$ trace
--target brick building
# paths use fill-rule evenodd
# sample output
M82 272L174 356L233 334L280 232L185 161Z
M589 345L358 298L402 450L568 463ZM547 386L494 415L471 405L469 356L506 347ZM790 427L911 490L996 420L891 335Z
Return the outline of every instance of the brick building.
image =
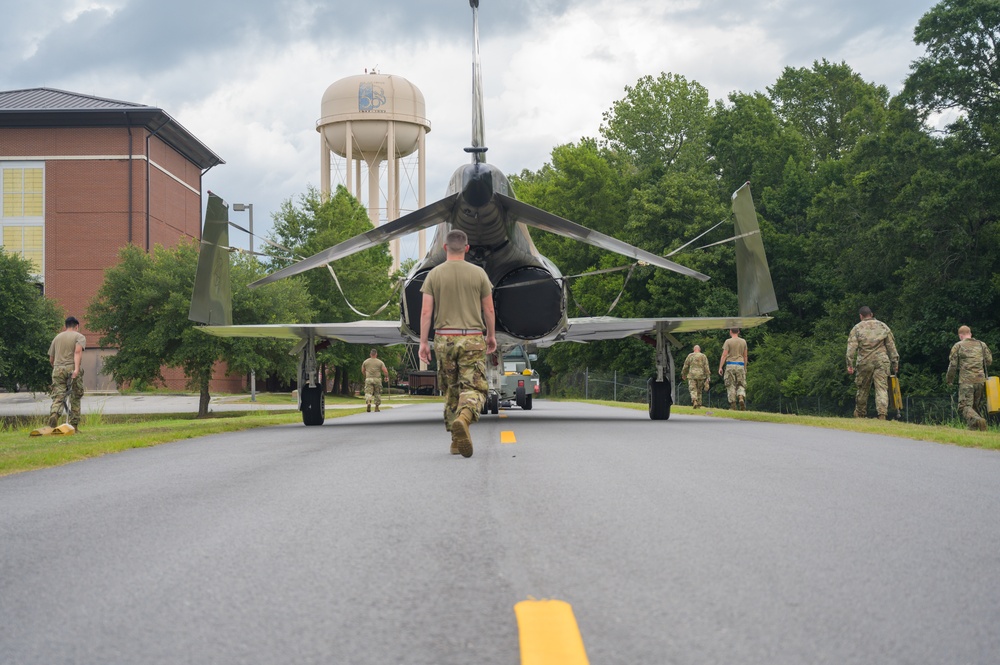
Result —
M81 330L95 347L99 334L88 329L84 311L103 281L104 270L116 264L119 250L129 242L148 251L158 244L170 247L183 238L201 239L202 174L224 161L162 109L47 88L0 91L0 241L7 252L20 254L34 263L45 295L57 301L66 313L81 319ZM100 372L103 357L115 350L87 349L84 366L87 389L114 387L112 381ZM229 381L214 381L213 389L239 389L239 376ZM183 374L164 372L170 387L183 387Z

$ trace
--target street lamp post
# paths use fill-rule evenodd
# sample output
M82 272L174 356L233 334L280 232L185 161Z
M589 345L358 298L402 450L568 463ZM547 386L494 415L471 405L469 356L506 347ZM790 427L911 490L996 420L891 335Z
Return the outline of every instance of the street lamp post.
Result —
M249 250L252 256L254 252L253 217L253 204L234 203L232 206L233 210L239 212L248 211L249 215Z
M249 215L249 247L250 255L254 257L253 212L253 204L233 203L232 206L233 210L237 212L248 211ZM250 381L251 385L251 402L256 402L256 391L255 370L252 369Z

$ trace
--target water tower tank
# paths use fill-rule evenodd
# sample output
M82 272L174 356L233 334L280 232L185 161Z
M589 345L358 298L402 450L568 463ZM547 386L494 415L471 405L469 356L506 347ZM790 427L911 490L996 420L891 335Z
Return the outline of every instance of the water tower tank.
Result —
M332 183L332 154L346 159L343 184L358 200L364 202L362 180L367 177L367 206L371 223L375 226L399 218L402 208L401 183L402 158L415 154L417 165L417 208L426 205L425 135L430 131L430 122L426 119L424 97L417 87L402 77L372 72L342 79L327 87L321 102L321 117L315 124L321 140L321 191L325 197L330 195ZM400 260L400 241L397 237L390 245L393 258L393 269L398 268ZM418 231L420 256L425 252L425 232Z
M366 74L344 78L329 86L322 97L321 110L322 117L317 121L317 128L323 135L330 150L342 157L348 156L346 123L350 122L354 143L351 151L353 158L368 161L384 161L388 156L389 123L394 122L395 157L407 156L417 150L421 127L425 133L430 132L430 124L425 115L425 103L423 95L417 87L403 77L383 74Z

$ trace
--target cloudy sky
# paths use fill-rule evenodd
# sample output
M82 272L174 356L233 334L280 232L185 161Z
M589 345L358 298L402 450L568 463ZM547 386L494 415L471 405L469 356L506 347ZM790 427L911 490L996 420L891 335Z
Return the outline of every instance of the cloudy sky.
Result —
M232 202L254 203L255 232L265 234L282 200L295 199L310 185L319 186L319 136L315 129L324 90L335 81L370 69L407 78L423 92L432 129L427 139L428 202L441 198L452 170L469 159L463 152L471 134L471 12L467 0L173 0L47 0L6 6L0 24L0 90L47 87L161 107L227 162L207 172L203 185ZM865 79L898 92L912 62L922 51L911 41L916 22L937 0L481 0L480 27L486 107L486 139L489 161L508 173L541 168L556 145L598 135L602 114L641 76L669 71L704 84L713 100L724 98L730 91L764 91L787 66L807 67L817 60L845 61Z

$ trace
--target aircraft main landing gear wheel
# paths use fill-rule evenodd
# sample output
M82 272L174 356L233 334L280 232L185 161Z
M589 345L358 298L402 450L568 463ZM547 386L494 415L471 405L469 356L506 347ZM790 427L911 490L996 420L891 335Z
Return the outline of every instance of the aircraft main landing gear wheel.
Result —
M652 377L648 379L647 386L649 417L653 420L668 420L670 416L670 408L672 403L671 394L671 386L669 380L657 381Z
M531 410L532 408L533 398L530 394L524 397L524 402L522 408L525 410Z
M495 393L492 393L488 395L487 403L488 402L490 412L495 415L499 413L499 395Z
M301 388L301 405L302 419L305 426L318 426L323 424L325 419L325 394L322 386L313 387L305 386Z

